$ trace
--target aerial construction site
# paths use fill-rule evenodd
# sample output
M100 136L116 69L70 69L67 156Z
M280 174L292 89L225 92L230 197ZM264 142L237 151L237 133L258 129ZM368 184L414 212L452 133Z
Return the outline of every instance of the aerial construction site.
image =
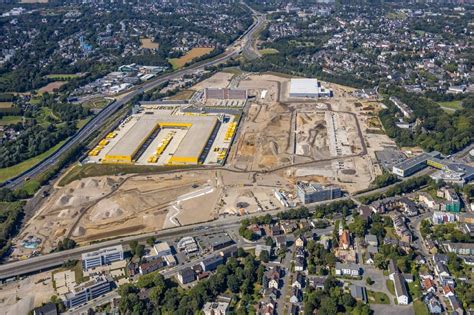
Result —
M312 80L298 82L298 89L291 89L291 78L273 74L233 74L220 72L191 88L195 92L189 100L144 102L91 149L87 158L77 168L117 166L118 172L114 175L80 178L56 187L54 193L48 196L17 238L13 259L27 256L34 252L46 252L54 248L59 240L68 237L84 244L110 238L214 220L220 218L281 209L302 204L296 193L296 184L302 181L335 186L350 194L368 187L370 183L381 171L375 153L396 146L384 133L376 115L381 106L376 100L360 97L350 88ZM145 174L130 174L120 171L121 165L146 166L159 165L158 171ZM20 245L26 239L38 239L38 246L26 248ZM305 84L315 85L317 95L306 89ZM178 169L183 165L194 167Z

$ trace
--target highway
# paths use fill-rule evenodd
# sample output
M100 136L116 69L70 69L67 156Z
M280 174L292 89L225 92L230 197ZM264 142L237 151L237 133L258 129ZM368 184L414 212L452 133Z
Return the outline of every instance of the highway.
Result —
M231 216L233 217L221 218L214 221L179 227L175 227L159 231L129 236L114 239L79 247L69 250L42 255L19 261L11 262L0 265L0 282L13 277L26 275L37 272L45 271L52 268L61 266L66 261L80 259L82 254L102 248L117 245L122 245L127 249L130 242L134 240L141 242L145 241L152 236L159 240L164 241L184 236L197 236L205 234L224 232L228 232L239 227L242 217L238 216ZM268 214L275 215L282 211L286 211L289 209L283 208L275 210L255 213L244 216L247 218ZM311 204L311 210L316 206L333 202L334 200L330 200ZM336 200L346 200L348 197L344 197Z
M222 56L212 59L206 62L196 64L186 68L164 75L131 90L122 98L111 103L95 116L52 155L26 171L0 185L0 187L5 187L13 189L17 188L27 180L36 176L45 171L57 162L60 157L73 147L85 141L88 137L101 128L106 120L119 109L139 94L150 90L169 80L175 79L184 75L192 73L199 70L203 70L205 67L214 66L227 61L243 52L249 51L253 49L253 44L249 45L254 35L261 27L264 21L258 13L252 10L253 14L256 15L256 20L244 33L236 42L229 46Z

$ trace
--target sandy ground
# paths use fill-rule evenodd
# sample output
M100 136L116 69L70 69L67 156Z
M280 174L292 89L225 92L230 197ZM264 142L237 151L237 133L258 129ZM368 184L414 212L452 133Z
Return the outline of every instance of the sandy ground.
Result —
M56 82L51 82L49 83L45 86L40 88L38 91L41 95L41 93L46 93L46 92L50 93L58 89L62 86L68 82L66 81L54 81Z
M234 74L222 72L218 72L209 78L205 80L200 82L192 87L192 89L197 91L200 90L207 88L223 88L227 87Z
M152 39L148 38L141 38L140 40L141 44L141 48L150 49L157 49L159 48L159 44L152 41Z
M43 302L47 302L50 300L51 296L55 294L52 284L51 272L43 272L45 273L36 274L21 280L6 284L0 286L0 314L13 315L26 314L35 307L40 306Z

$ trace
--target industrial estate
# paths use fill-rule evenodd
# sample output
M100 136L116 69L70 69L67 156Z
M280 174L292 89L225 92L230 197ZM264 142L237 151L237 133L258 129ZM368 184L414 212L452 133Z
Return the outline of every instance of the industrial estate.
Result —
M35 36L59 21L63 24L84 21L88 26L58 44L61 56L49 56L82 73L57 75L63 82L53 81L54 74L33 79L53 85L30 93L17 92L11 100L22 104L22 119L2 129L5 163L18 173L6 179L0 190L0 314L199 314L212 315L249 314L270 315L327 314L378 315L474 314L474 167L472 65L465 51L472 28L473 7L463 1L435 4L386 2L357 5L330 1L176 1L127 2L97 1L31 4L30 16L40 15L41 27L21 32L16 26L27 12L7 1L0 19L22 37ZM0 66L15 60L16 50L0 50ZM31 155L40 161L30 167L11 164ZM93 21L106 20L107 24L90 24L88 15L95 11ZM85 62L107 64L100 72ZM0 84L14 85L0 71ZM124 50L119 55L108 51L117 46ZM389 42L387 33L402 39ZM50 60L38 64L48 70ZM109 12L121 17L117 24ZM60 31L46 33L60 37Z

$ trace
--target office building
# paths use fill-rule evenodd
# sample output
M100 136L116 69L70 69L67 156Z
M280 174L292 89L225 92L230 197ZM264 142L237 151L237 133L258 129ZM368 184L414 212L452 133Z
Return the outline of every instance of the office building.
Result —
M115 261L123 260L123 248L121 244L116 246L103 248L96 251L91 252L82 254L82 262L83 270L87 271L86 270L100 266L109 264Z
M111 291L112 287L112 281L104 276L100 276L78 285L69 293L64 296L63 301L67 308L71 308L85 303L93 299Z
M326 200L330 200L342 197L342 192L340 188L333 185L329 186L325 186L315 183L298 183L297 188L297 193L300 200L303 204L318 202Z

